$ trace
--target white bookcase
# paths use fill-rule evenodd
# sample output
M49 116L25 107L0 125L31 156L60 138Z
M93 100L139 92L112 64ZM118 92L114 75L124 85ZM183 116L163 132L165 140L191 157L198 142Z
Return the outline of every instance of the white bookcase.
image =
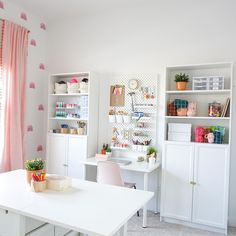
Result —
M83 165L80 164L81 161L93 155L97 152L97 136L98 124L97 120L98 112L98 99L99 95L98 86L98 80L94 74L87 72L78 72L76 73L53 74L49 76L48 85L48 126L47 145L47 171L50 173L65 175L76 178L84 178L85 173ZM85 93L69 93L55 94L55 83L60 81L69 82L73 77L77 78L78 82L82 82L82 79L88 79L88 91ZM81 134L60 133L60 129L63 124L67 125L71 128L78 128L78 121L86 122L86 127L85 132ZM77 104L77 107L70 108L56 108L56 102L62 102L65 104ZM73 113L79 115L71 117L70 115L63 117L56 116L57 109L66 113ZM82 98L88 101L82 104ZM81 113L83 108L83 114Z
M166 68L166 79L165 102L166 106L165 115L165 138L163 155L162 176L162 190L161 213L161 219L165 221L179 223L199 228L206 229L218 232L227 233L228 207L229 177L231 133L232 95L233 63L215 63L213 64L171 66ZM199 143L195 142L195 128L198 126L223 126L226 130L224 140L222 144ZM168 116L167 109L167 105L169 101L174 101L174 99L180 99L197 102L197 115L192 117L184 116ZM192 78L198 76L224 76L224 90L192 90ZM192 125L191 142L186 142L168 141L168 123L183 123ZM230 100L230 111L227 117L208 117L208 104L215 101L224 105L228 97ZM176 73L184 73L189 75L190 79L187 90L181 91L176 91L174 78Z

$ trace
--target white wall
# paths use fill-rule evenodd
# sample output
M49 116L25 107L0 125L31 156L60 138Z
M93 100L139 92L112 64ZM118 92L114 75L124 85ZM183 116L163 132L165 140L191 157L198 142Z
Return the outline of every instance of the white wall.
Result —
M45 22L26 11L20 7L7 1L1 1L4 5L4 9L0 8L0 18L9 20L25 27L30 30L29 39L28 57L27 80L27 89L26 100L27 98L26 109L27 114L26 117L26 122L27 128L29 127L29 132L27 132L27 158L45 157L45 151L45 111L39 111L38 108L41 103L45 108L45 88L46 80L47 76L46 71L39 69L39 64L45 63L46 45L46 31L40 28L40 23ZM20 19L21 13L25 13L27 17L27 20ZM32 39L36 40L36 46L32 46L30 42ZM30 88L30 83L34 83L36 89ZM32 127L34 131L31 131L30 127Z
M88 13L49 24L48 43L48 64L50 72L91 71L95 71L105 75L110 73L117 74L159 73L162 83L164 79L163 72L166 65L205 63L231 61L236 62L236 26L235 28L236 16L235 12L236 6L236 2L232 0L217 1L209 0L201 0L197 1L187 0L151 0L147 1L141 0L137 0L135 5L130 4L134 1L127 1L127 5L122 5L121 7L107 8L103 11ZM235 183L236 175L236 126L234 125L233 140L231 181L230 224L236 226L236 201L236 187ZM164 95L163 82L161 88L161 97ZM236 122L234 114L233 124Z

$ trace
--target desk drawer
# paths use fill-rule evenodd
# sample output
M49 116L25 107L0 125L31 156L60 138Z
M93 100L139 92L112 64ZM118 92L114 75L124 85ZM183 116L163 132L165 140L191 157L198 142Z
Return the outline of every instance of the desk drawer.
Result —
M31 232L25 235L28 236L54 236L54 226L49 224L46 224L42 226L35 230L34 230Z
M67 229L60 227L56 226L55 229L55 236L79 236L79 233L77 233L68 229Z

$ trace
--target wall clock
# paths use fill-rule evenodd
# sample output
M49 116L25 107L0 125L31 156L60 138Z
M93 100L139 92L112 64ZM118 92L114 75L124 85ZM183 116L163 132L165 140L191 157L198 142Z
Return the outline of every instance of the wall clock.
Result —
M128 86L129 88L133 90L136 90L138 88L139 84L138 80L136 79L131 79L130 81L129 79Z

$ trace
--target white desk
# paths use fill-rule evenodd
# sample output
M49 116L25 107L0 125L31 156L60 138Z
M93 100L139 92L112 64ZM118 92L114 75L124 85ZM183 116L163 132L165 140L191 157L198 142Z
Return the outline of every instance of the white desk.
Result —
M117 159L127 160L131 160L132 162L131 164L127 165L120 165L120 168L123 170L139 172L143 173L144 183L143 190L148 191L148 184L149 174L153 172L153 171L157 171L157 170L160 166L161 165L159 161L154 164L151 168L147 162L138 162L135 160L124 158L119 158ZM89 158L86 159L88 160L82 162L84 165L97 166L97 162L99 162L93 157ZM143 226L144 228L147 227L147 204L145 204L143 208ZM157 213L158 195L158 190L156 190L156 211ZM158 187L156 183L156 188L158 188Z
M47 190L41 193L35 193L31 191L27 183L24 170L18 170L16 171L0 174L0 187L1 191L0 198L0 209L7 210L20 216L18 222L17 234L13 236L20 236L24 235L24 230L21 221L26 216L52 224L90 235L97 236L112 236L121 229L124 236L126 231L126 223L136 212L141 207L145 204L152 198L154 194L150 192L139 191L120 187L99 184L82 180L72 179L72 188L65 192L59 192ZM11 221L8 227L12 227Z

